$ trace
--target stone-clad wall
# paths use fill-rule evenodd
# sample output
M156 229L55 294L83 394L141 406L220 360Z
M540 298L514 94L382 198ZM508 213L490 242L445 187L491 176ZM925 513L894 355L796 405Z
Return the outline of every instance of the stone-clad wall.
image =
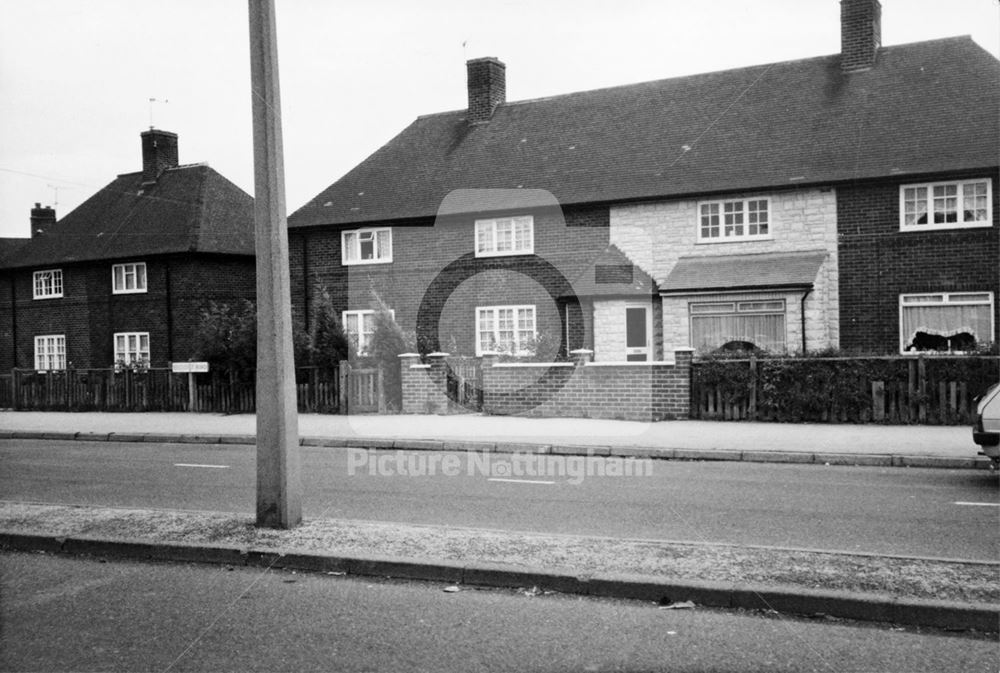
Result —
M837 213L837 194L833 188L806 188L760 193L735 193L714 197L710 200L768 197L770 201L770 239L749 241L697 243L699 199L675 200L613 206L610 213L610 240L662 285L680 257L744 255L824 250L829 255L821 267L805 305L808 350L839 346L839 311ZM687 298L663 301L663 350L688 346ZM779 293L772 296L786 298L786 342L790 351L801 348L800 293L786 297ZM698 301L707 301L702 295Z

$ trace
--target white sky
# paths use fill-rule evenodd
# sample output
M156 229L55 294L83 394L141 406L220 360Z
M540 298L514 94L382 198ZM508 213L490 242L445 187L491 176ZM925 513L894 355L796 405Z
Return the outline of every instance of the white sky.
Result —
M722 69L839 52L839 0L396 0L277 0L287 202L289 214L393 137L419 115L462 108L466 105L465 59L495 55L507 64L507 100L517 100ZM150 125L150 97L170 102L153 104L153 123L178 134L181 163L206 162L246 191L253 194L248 22L246 1L229 0L0 0L0 237L29 236L29 210L35 202L56 206L60 218L120 174L142 169L139 134ZM882 0L882 38L885 45L970 34L980 46L1000 56L1000 0Z

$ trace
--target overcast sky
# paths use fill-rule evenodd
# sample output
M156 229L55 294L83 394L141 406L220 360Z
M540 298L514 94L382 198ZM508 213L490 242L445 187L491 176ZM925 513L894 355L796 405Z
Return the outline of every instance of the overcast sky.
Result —
M507 63L507 100L520 100L748 65L831 54L839 52L839 0L376 0L277 0L287 201L289 214L397 134L419 115L466 107L465 60L494 55ZM35 202L56 206L60 218L120 174L141 170L140 133L151 125L178 133L181 163L206 162L246 191L253 194L248 22L246 1L237 0L0 0L0 237L29 235L28 212ZM996 0L883 0L882 35L885 46L964 34L995 55L1000 55L1000 2Z

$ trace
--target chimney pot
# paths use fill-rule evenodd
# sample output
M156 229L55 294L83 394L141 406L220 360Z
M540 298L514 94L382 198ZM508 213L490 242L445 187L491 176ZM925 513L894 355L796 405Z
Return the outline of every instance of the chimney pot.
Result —
M505 64L495 57L485 57L467 61L467 75L468 101L467 122L472 123L486 122L490 120L496 107L506 102Z
M178 136L174 133L157 129L151 129L141 133L143 166L143 173L142 177L143 183L154 183L165 170L177 167L179 163L178 146Z
M881 46L881 6L878 0L841 0L841 68L843 72L866 70L874 66L878 50Z

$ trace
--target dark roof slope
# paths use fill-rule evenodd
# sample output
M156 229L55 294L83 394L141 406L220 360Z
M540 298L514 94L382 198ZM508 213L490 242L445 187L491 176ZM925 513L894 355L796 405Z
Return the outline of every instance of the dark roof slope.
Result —
M44 233L24 245L15 259L7 259L5 266L14 267L143 256L181 252L195 252L252 255L254 251L253 201L251 197L207 165L197 164L166 170L153 185L142 185L142 172L121 175L57 222Z
M26 238L0 238L0 268L3 268L7 262L12 262L15 255L30 239Z
M550 190L562 204L613 201L832 182L899 174L916 174L997 166L1000 63L967 36L882 48L874 69L843 75L839 54L676 78L501 105L489 123L469 126L464 110L417 118L408 128L289 218L290 227L432 216L448 191L459 188L534 188Z

